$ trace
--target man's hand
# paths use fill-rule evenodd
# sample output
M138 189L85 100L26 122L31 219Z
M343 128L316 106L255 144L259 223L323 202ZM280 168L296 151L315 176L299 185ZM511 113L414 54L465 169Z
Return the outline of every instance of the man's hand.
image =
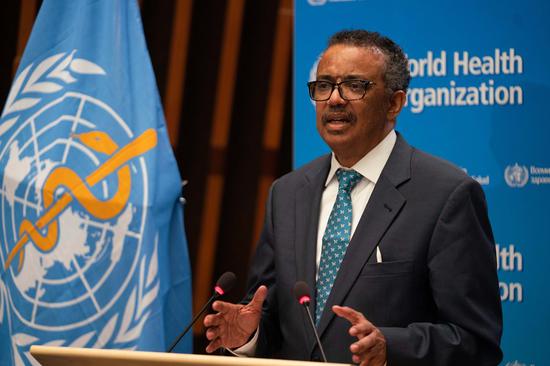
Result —
M386 351L386 342L385 338L378 328L377 328L360 313L349 307L333 306L332 309L335 314L349 321L352 325L349 330L349 334L358 338L358 341L354 343L349 347L353 355L353 362L357 363L363 366L367 365L372 366L381 366L385 365L387 356Z
M211 353L221 347L230 348L240 347L245 344L258 327L260 321L263 303L267 295L268 291L266 286L260 286L256 291L253 298L250 303L246 305L229 303L220 301L214 301L212 308L218 313L207 315L204 319L203 325L208 328L206 332L206 337L210 342L205 351Z

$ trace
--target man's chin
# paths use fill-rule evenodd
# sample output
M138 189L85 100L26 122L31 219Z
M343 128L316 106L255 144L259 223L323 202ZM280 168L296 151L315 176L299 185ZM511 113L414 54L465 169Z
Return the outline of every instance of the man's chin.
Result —
M331 135L342 135L352 127L352 123L345 121L331 121L323 124L323 127L326 132L327 133Z
M351 142L349 135L342 131L338 132L331 132L325 131L321 136L325 143L330 147L332 151L338 151L349 148Z

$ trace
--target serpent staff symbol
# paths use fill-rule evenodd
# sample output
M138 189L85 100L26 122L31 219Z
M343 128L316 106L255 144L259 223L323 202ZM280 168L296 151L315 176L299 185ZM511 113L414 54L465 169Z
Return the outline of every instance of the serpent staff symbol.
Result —
M50 252L57 243L59 232L58 216L63 212L74 199L91 215L104 221L113 218L119 214L127 204L131 189L131 177L130 168L127 164L130 160L147 152L157 145L157 132L153 129L149 129L121 148L105 132L95 131L76 135L84 144L97 151L111 156L106 161L84 179L75 172L67 167L59 167L53 170L45 181L42 191L45 213L34 223L26 219L22 220L19 229L19 239L7 257L5 267L6 271L17 254L19 254L18 271L20 271L24 262L25 245L31 243L44 252ZM89 189L116 171L118 183L117 191L107 200L98 199ZM65 187L66 191L54 202L54 195L59 187ZM46 235L40 232L46 227Z

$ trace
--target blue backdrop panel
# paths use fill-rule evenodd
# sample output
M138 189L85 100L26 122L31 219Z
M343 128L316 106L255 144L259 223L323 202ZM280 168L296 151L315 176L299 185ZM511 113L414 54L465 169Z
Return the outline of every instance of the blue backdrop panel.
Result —
M504 310L503 365L546 365L550 357L548 329L550 322L549 271L547 263L550 258L550 211L550 127L546 100L550 90L550 73L548 69L550 34L550 3L542 0L523 2L520 6L510 0L446 2L432 0L420 2L397 0L391 3L368 1L316 0L298 0L295 5L296 11L295 56L294 165L298 167L329 150L319 137L315 127L315 111L307 93L306 82L315 78L316 63L330 35L340 29L361 28L379 31L395 40L409 56L412 79L407 105L399 118L397 127L412 145L452 161L481 183L487 195L491 220L495 234L501 295Z

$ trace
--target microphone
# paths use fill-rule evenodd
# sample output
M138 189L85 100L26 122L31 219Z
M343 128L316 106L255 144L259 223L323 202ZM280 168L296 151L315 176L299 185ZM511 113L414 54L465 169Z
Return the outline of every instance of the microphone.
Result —
M236 280L236 275L232 272L229 271L222 274L218 279L214 287L214 293L201 309L191 322L171 345L167 352L170 353L175 347L179 342L184 335L190 330L193 325L199 318L208 308L214 301L231 290L235 284Z
M326 356L323 348L315 325L309 308L309 304L311 299L309 286L303 281L299 281L295 283L293 292L297 300L305 309L308 315L309 320L315 336L317 344L319 348L324 362L327 362Z

